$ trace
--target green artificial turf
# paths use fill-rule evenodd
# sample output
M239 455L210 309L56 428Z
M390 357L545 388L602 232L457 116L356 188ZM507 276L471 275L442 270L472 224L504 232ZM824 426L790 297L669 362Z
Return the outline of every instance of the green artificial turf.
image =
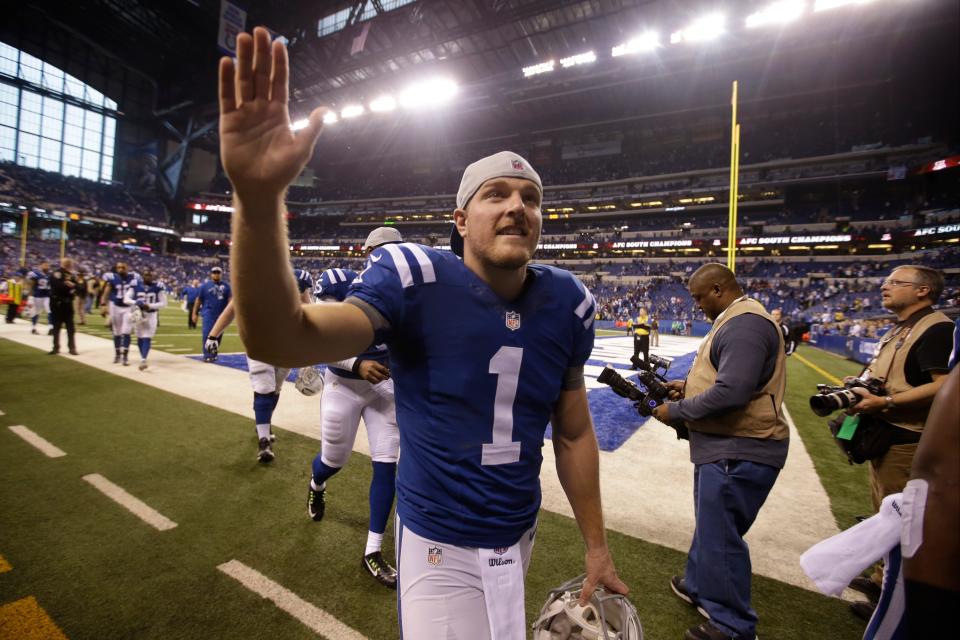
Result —
M809 397L814 394L818 383L834 384L836 381L826 380L822 374L792 356L788 359L787 384L785 401L823 485L830 499L831 507L839 528L846 529L856 524L856 516L873 515L867 465L850 465L832 437L827 426L828 418L816 416L809 407ZM796 353L818 367L838 378L860 373L861 365L813 347L801 346Z
M277 460L269 467L256 464L253 426L244 418L61 358L47 358L41 352L0 338L0 407L6 414L0 418L0 551L14 569L0 575L0 605L33 594L69 638L316 638L308 628L217 570L217 565L236 558L371 638L397 638L395 594L375 584L359 567L367 527L369 459L359 454L329 483L327 516L321 524L309 521L304 510L310 463L319 443L295 434L281 431L276 444ZM700 622L699 616L669 592L668 577L683 570L684 553L611 531L609 541L621 575L630 587L649 638L682 638L683 630ZM783 640L860 638L863 628L841 602L768 578L754 577L754 605L760 616L759 637ZM527 584L527 620L533 620L549 589L582 572L583 549L574 520L543 511ZM174 530L157 532L80 479L91 472L101 474L179 524ZM64 458L49 459L5 428L22 423L68 453ZM388 533L384 553L393 554L392 534Z

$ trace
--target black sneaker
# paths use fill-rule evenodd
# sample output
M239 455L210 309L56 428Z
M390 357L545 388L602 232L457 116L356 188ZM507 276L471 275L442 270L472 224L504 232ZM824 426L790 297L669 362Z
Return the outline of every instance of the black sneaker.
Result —
M325 487L319 490L314 490L312 484L308 488L307 512L311 519L318 522L323 519L325 511Z
M872 617L876 607L876 605L868 602L859 601L850 603L849 606L850 611L859 618L868 623Z
M670 587L675 595L688 604L695 607L700 615L709 620L710 616L704 609L695 602L687 590L684 579L680 576L673 576L670 580Z
M119 352L117 352L116 351L115 356L113 363L115 364L119 364L121 361L121 356Z
M265 464L273 461L275 457L270 445L270 440L267 438L261 438L259 441L257 459L260 462Z
M59 351L55 349L48 352L47 355L56 355L60 352Z
M865 595L871 603L876 604L879 600L881 593L881 587L877 585L870 578L862 576L853 579L849 585L850 588Z
M397 571L385 561L380 551L375 552L367 555L362 558L362 565L370 575L382 585L391 589L397 589Z
M122 358L122 365L125 366L129 366L129 362L128 355L123 353Z
M705 622L695 627L691 627L686 631L684 636L685 640L738 640L733 636L731 636L713 626L710 622ZM755 635L754 640L758 640Z

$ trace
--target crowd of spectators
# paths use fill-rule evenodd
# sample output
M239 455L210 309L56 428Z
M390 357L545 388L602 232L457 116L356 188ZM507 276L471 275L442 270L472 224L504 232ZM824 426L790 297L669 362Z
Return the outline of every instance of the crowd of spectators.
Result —
M165 206L155 197L147 195L133 195L122 184L109 184L18 165L10 162L0 162L0 196L26 206L48 209L62 208L74 211L79 210L106 217L139 220L146 222L163 223L168 222Z

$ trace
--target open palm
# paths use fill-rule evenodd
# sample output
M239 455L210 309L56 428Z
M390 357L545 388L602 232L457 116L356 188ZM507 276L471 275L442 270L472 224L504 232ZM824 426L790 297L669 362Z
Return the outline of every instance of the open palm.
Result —
M310 116L310 125L298 132L291 131L288 109L288 86L289 68L286 47L280 42L270 43L269 31L257 26L252 36L243 32L238 38L236 62L227 57L220 61L220 139L222 164L239 197L250 198L269 198L278 196L301 171L311 155L322 126L323 109L316 109Z

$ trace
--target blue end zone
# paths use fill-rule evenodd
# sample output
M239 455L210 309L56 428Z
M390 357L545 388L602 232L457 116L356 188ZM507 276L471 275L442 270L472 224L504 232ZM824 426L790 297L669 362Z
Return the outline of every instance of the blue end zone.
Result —
M605 386L588 390L588 401L593 418L599 446L602 451L615 451L621 446L640 428L650 419L640 416L630 402L614 393L610 388ZM682 380L687 376L696 352L691 352L674 358L673 363L666 376L668 380ZM248 371L246 355L242 354L221 354L214 364L244 371ZM632 382L637 383L637 375L627 375L631 372L627 366L615 365L619 373ZM604 361L591 359L585 364L600 367L606 365ZM298 369L292 369L286 380L291 382L295 381ZM545 437L552 438L552 426L548 424ZM186 356L197 361L204 359L202 355ZM324 370L326 365L317 365L318 370Z

